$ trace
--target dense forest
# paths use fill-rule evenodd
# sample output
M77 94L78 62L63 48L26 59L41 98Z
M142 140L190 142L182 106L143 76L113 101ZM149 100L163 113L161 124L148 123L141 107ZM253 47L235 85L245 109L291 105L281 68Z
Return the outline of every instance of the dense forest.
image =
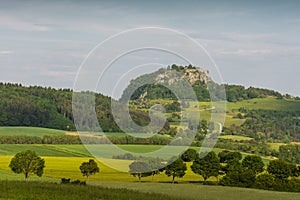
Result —
M258 140L269 140L270 142L274 142L279 141L287 143L291 141L300 141L300 111L261 110L247 110L240 107L238 117L242 118L246 118L245 122L240 126L233 125L227 128L224 128L224 133L230 135L242 135L257 139Z
M73 121L72 106L72 97L73 91L69 89L61 89L47 88L36 86L25 87L20 84L0 83L0 126L27 126L51 128L65 130L75 130L75 126ZM103 131L108 132L121 132L121 131L115 122L110 108L112 98L99 94L95 94L95 109L99 123ZM130 113L132 118L137 124L144 125L148 124L150 120L147 113L131 108ZM164 128L168 129L167 124Z

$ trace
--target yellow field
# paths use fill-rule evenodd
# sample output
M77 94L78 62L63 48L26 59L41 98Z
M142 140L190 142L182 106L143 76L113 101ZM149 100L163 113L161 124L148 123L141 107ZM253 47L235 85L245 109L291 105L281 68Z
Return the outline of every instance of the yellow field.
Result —
M69 178L74 179L87 180L82 175L79 169L80 164L89 160L91 158L77 157L44 157L46 164L43 177L54 179ZM100 173L90 176L89 181L98 181L113 182L117 181L126 182L134 182L138 179L125 172L121 172L106 166L101 163L102 162L97 161L100 168ZM12 156L0 156L0 169L10 173L1 174L0 179L8 179L11 175L10 169L8 166ZM190 168L191 163L188 163L188 167L187 174L182 178L176 180L180 182L198 181L203 180L201 176L193 173ZM162 173L158 175L154 176L154 182L170 182L171 178ZM133 161L120 160L122 161L118 161L118 164L122 164L127 166ZM141 180L146 181L152 181L152 177L146 177ZM22 175L20 175L20 179L24 179ZM114 160L109 160L112 162L117 162ZM212 181L216 178L211 178Z

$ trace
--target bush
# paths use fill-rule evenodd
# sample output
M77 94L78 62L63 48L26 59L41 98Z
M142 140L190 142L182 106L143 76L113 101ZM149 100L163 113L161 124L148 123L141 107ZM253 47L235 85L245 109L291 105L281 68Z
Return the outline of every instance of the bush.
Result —
M255 182L255 186L256 188L269 190L273 189L274 184L274 180L275 180L274 176L269 174L261 174L257 176Z
M86 185L86 181L82 181L78 180L71 181L71 179L69 178L62 178L61 180L61 184L66 184L81 185Z
M61 180L61 184L66 184L70 183L70 180L72 179L68 178L69 179L65 178L62 178Z

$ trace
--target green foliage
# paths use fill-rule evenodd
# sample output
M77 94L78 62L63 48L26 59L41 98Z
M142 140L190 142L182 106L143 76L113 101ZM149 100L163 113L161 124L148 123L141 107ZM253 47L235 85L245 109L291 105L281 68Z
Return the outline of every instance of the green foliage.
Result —
M250 170L251 170L257 174L263 172L264 170L264 164L261 157L256 155L249 155L245 157L242 162L242 165L245 169Z
M26 151L20 152L15 155L12 159L9 165L12 171L18 174L23 173L25 177L25 179L26 181L28 177L29 178L30 175L35 174L40 177L42 176L44 171L43 171L45 167L45 161L41 157L37 156L35 152L30 150L28 150Z
M73 91L69 89L61 89L45 88L37 86L27 87L18 84L0 83L0 111L1 109L0 118L0 126L29 126L51 128L63 130L75 130L75 126L73 122L72 103L72 99ZM111 98L100 94L94 94L95 98L95 109L100 126L104 132L121 132L120 128L117 125L114 120L111 109ZM138 124L143 125L149 124L150 120L149 116L145 112L134 109L130 109L131 118ZM78 113L79 116L85 116L85 119L80 119L82 124L88 123L89 113ZM82 91L83 97L88 93ZM91 123L94 127L97 122L96 121Z
M300 112L294 111L267 110L251 110L246 113L246 121L242 125L240 130L243 135L249 136L253 138L261 139L266 138L271 138L282 141L289 142L287 139L296 140L297 142L300 138L299 131L300 133ZM258 133L263 133L259 135Z
M135 161L129 165L129 173L135 177L137 176L140 182L142 177L146 177L151 175L151 168L147 162L141 161Z
M165 108L167 110L165 111L170 113L174 112L180 112L181 110L180 103L177 101L173 101L172 103L168 104L166 104Z
M224 151L221 151L218 155L219 158L221 163L226 163L230 161L235 159L239 161L240 160L242 159L242 154L240 152L234 151L234 152L226 150L222 150Z
M188 149L181 155L181 159L185 162L190 162L195 160L199 157L197 151L194 149Z
M273 175L267 174L259 174L256 178L255 183L255 187L261 189L271 190L274 184L275 179Z
M292 170L291 172L290 164L285 162L286 161L280 160L271 160L267 168L268 173L273 175L278 179L285 179L292 175Z
M61 184L66 184L81 185L86 185L86 181L82 181L78 180L71 181L71 179L69 178L61 178Z
M287 162L296 163L296 164L300 164L300 145L283 145L279 147L279 158Z
M220 184L222 185L229 186L248 187L252 187L254 185L255 179L255 172L246 168L243 168L241 163L236 159L229 161L225 169L226 173L226 175L220 180Z
M186 165L181 158L179 158L174 161L169 161L168 165L165 168L165 174L172 177L172 183L174 183L175 177L182 178L186 173L187 167Z
M257 98L262 98L270 96L273 96L278 98L282 98L282 94L281 94L278 92L271 90L258 88L250 87L246 89L244 86L238 85L225 85L226 95L228 101L231 102L235 102L237 101L250 99Z
M191 167L192 171L197 174L201 175L204 179L205 182L209 177L213 176L217 177L219 173L220 168L221 168L219 159L218 158L215 152L209 152L205 157L201 158L197 158L193 163Z
M89 176L100 172L100 170L96 162L92 159L91 159L87 162L83 162L79 168L82 174L88 178L89 178Z

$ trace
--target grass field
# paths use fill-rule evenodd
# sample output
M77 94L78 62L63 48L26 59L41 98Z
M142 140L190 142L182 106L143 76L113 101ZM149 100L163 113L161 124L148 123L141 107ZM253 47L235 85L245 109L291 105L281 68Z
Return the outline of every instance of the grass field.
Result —
M117 189L107 188L96 186L65 185L59 184L50 183L30 182L4 181L0 181L0 199L29 199L36 200L34 199L53 200L64 200L68 199L77 200L105 199L124 200L138 200L142 199L147 200L166 200L177 199L164 194L149 192L141 192L125 189Z
M175 200L179 199L186 200L231 200L235 199L252 200L299 200L299 194L295 193L267 191L243 188L238 188L215 186L209 186L194 184L181 184L159 183L131 183L109 182L98 182L87 186L69 185L65 185L49 183L30 182L4 181L0 181L0 199L48 199L55 200L66 199L83 200L96 199L135 200L141 199L148 200L167 200L171 199Z
M37 144L1 144L0 149L0 155L14 155L21 151L27 150L31 150L36 151L38 155L43 156L69 157L90 157L92 156L86 148L92 151L101 150L101 154L107 158L112 158L108 156L112 154L114 155L119 155L123 153L118 151L114 154L111 151L111 145L59 145ZM162 145L115 145L121 149L133 154L136 153L149 153L154 152L161 149L166 146ZM165 154L160 156L166 156L173 155L174 151L179 151L184 148L180 146L168 146L169 150L165 152ZM216 148L212 149L218 154L221 150L221 149ZM190 147L198 151L199 151L199 147Z
M18 135L35 136L42 137L45 135L60 135L65 133L66 131L51 129L46 128L28 127L16 127L13 126L9 127L0 127L0 135Z
M99 182L95 184L105 187L112 188L125 188L138 191L149 192L154 191L157 193L165 194L175 198L181 198L187 200L236 200L238 199L247 200L299 200L299 193L277 192L252 189L217 186L209 186L197 184L182 184L150 183L127 183Z
M280 110L287 110L291 111L300 110L300 105L299 100L291 100L281 99L277 99L273 97L269 97L267 98L258 98L249 100L239 101L234 103L232 102L227 103L227 110L230 111L233 109L238 109L241 107L245 107L245 108L250 110L253 109L261 109Z

